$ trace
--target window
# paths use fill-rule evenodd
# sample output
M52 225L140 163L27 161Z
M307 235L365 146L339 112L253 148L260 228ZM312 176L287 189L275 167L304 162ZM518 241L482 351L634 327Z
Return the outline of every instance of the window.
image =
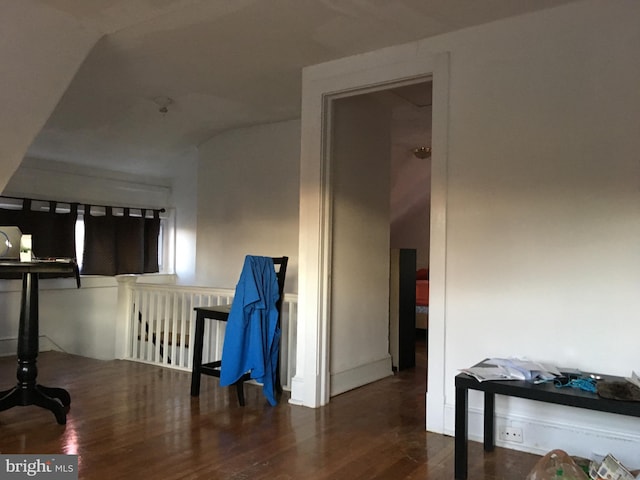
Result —
M0 197L0 225L17 225L26 233L34 233L34 255L39 256L54 256L47 247L43 247L40 253L37 248L38 242L35 236L48 237L53 236L42 233L42 228L49 226L36 225L36 230L32 232L34 222L47 223L52 217L48 216L51 208L55 208L55 214L56 221L60 219L72 220L65 215L77 211L77 216L74 232L69 236L75 236L75 254L81 270L84 263L85 241L85 211L87 207L82 205L35 200ZM138 271L112 273L142 273L148 271L148 266L154 267L157 259L157 272L164 273L171 273L173 265L172 259L168 258L169 252L173 252L173 237L175 216L172 209L169 214L164 210L160 210L89 206L93 218L106 217L108 210L112 215L116 225L132 225L143 229L145 233L150 233L149 238L157 238L157 244L153 241L151 247L144 246L142 255L151 252L156 257L142 260L143 267ZM73 256L72 246L65 255L58 254L57 256ZM50 225L50 231L56 231L56 225ZM129 221L125 221L125 212ZM53 251L60 251L57 246ZM25 224L24 217L29 219ZM126 234L125 242L129 240Z

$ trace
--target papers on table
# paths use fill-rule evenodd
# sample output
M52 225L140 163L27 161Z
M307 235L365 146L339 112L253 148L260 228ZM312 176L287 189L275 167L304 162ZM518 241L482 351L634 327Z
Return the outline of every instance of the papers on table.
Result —
M556 367L545 365L541 363L524 359L510 358L492 358L484 362L487 366L477 366L460 370L465 373L475 378L479 381L502 380L524 380L536 383L540 383L552 380L562 375Z
M626 380L631 383L640 388L640 378L638 374L634 371L632 371L631 377L626 377Z
M461 372L473 377L480 382L494 380L516 380L518 379L522 380L524 378L518 378L511 373L506 369L500 366L496 367L473 367L460 370Z

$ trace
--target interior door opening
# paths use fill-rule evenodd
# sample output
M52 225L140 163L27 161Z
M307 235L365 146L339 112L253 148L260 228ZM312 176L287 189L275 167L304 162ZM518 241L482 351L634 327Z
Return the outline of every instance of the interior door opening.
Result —
M333 100L331 108L332 206L332 252L330 352L329 370L331 396L392 374L392 353L390 349L390 332L389 292L391 248L415 249L415 260L411 275L423 272L421 278L428 278L429 264L431 141L431 81L422 81ZM412 337L409 343L400 346L403 351L410 348L420 372L416 377L426 390L428 311L428 300L419 305L410 305Z

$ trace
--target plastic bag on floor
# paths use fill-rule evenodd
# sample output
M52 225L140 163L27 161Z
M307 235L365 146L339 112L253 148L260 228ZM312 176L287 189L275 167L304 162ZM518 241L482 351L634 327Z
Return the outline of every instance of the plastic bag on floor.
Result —
M553 450L540 459L526 478L526 480L554 480L558 479L567 480L590 480L586 474L567 453L562 450Z

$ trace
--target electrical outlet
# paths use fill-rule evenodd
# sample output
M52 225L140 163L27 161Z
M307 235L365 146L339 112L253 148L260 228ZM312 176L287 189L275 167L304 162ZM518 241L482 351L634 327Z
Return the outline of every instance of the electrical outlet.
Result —
M521 428L509 427L501 427L499 430L499 438L504 441L519 443L523 443L523 431Z

